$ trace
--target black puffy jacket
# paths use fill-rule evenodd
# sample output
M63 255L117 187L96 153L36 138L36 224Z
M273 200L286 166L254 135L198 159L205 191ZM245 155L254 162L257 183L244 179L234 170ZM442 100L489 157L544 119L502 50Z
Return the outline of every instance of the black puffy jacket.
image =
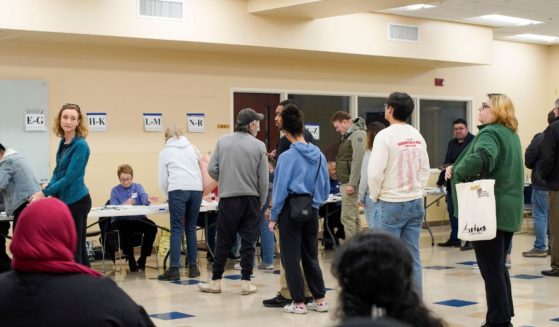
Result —
M556 118L555 121L550 124L544 132L544 136L540 145L542 165L541 166L541 176L543 180L545 180L550 189L554 191L559 191L559 118Z

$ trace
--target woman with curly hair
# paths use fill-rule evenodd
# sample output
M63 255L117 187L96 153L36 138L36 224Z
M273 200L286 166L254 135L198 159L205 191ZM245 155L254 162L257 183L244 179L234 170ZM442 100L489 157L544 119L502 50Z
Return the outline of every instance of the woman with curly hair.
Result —
M337 254L332 267L333 274L337 279L341 289L339 294L340 300L338 315L342 320L358 317L371 317L371 319L391 318L418 327L443 327L445 323L431 314L413 288L412 267L413 259L405 244L389 234L368 231L357 235L344 244Z

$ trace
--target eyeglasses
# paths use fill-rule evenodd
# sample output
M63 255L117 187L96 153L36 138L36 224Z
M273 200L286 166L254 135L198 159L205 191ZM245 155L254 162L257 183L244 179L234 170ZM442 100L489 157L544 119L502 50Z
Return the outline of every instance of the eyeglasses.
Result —
M491 108L491 106L483 102L482 101L481 107L477 110L481 111L485 109Z

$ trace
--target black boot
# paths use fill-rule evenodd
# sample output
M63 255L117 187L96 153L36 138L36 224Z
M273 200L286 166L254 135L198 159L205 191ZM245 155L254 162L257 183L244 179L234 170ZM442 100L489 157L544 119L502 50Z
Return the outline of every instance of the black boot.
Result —
M175 281L180 280L180 272L178 267L171 267L167 270L163 273L164 274L158 276L158 280L167 281Z
M128 260L130 272L138 272L138 266L136 262L134 257L132 256L128 258Z
M137 260L137 266L139 270L145 271L146 263L146 257L142 256Z
M189 272L188 277L190 278L194 278L200 276L200 272L197 265L196 264L194 265L189 265L188 268Z

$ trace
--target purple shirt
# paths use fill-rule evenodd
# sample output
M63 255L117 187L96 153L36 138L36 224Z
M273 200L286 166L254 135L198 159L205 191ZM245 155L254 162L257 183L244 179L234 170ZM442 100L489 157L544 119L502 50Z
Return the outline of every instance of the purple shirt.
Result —
M148 195L144 190L141 184L132 183L130 187L125 187L120 184L114 187L111 192L110 203L112 205L121 205L130 199L133 199L134 201L133 205L149 205L150 203ZM113 218L113 221L117 219L137 219L145 217L143 216L132 216L128 217L117 217Z

